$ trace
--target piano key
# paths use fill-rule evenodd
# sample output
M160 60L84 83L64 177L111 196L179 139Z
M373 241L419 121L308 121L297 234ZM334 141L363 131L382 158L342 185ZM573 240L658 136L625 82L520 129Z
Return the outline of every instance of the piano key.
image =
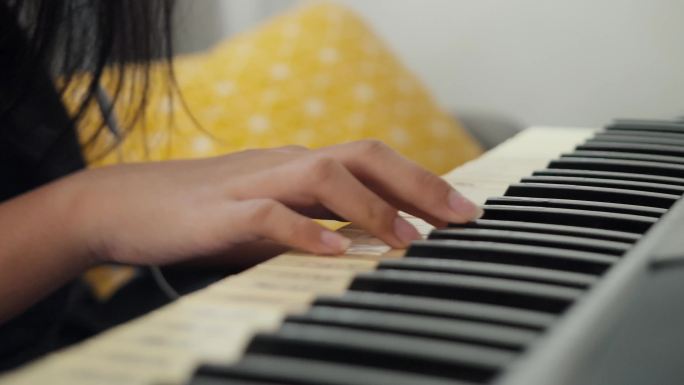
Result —
M448 229L436 229L429 234L428 239L447 239L512 243L526 245L554 247L566 248L585 251L611 254L616 255L622 255L631 247L631 243L608 241L582 237L562 235L546 234L542 234L533 232L487 229L450 228Z
M361 385L465 385L465 382L427 376L421 374L371 368L360 365L352 365L274 355L256 354L246 354L240 362L232 366L203 365L197 371L190 385L236 385L243 381L251 385Z
M523 197L515 197L506 196L490 198L484 203L487 205L503 205L526 206L561 208L597 211L601 211L654 217L658 218L667 212L666 209L644 206L628 205L603 202L598 202L564 199L539 198Z
M598 133L592 138L587 141L587 143L602 143L606 142L613 143L626 143L649 144L656 144L671 145L684 146L684 134L680 135L680 137L668 137L654 136L649 134L647 135L641 135L633 133L623 134L613 134L609 132L604 133Z
M412 272L396 270L381 270L370 273L361 273L351 282L350 291L365 291L418 296L440 299L448 299L506 306L558 314L563 311L582 295L583 290L544 284L514 281L513 280L427 272Z
M642 124L647 125L665 123L674 123L678 124L680 123L684 123L684 116L678 117L671 119L656 119L648 118L650 119L640 118L614 118L611 123L612 125L619 124Z
M347 364L417 373L430 376L451 378L468 381L488 381L514 358L515 353L505 350L452 342L443 342L425 338L404 336L394 334L354 330L339 327L308 325L284 324L279 330L271 334L256 334L246 350L252 354L278 355Z
M386 333L396 333L402 335L437 339L436 340L452 341L516 351L520 351L532 342L540 333L514 327L491 325L469 321L447 320L435 317L399 314L390 312L353 309L344 309L332 307L314 306L307 313L299 315L291 315L284 320L285 324L309 324L340 327Z
M596 136L602 135L603 136L619 137L620 136L636 136L643 137L645 136L653 138L665 139L684 140L684 133L666 132L659 132L643 130L619 130L617 129L615 130L604 131L596 133Z
M220 376L215 373L210 373L198 372L191 380L187 385L286 385L281 382L275 383L271 382L255 381L250 380L242 379L237 380L233 378L229 379L222 376Z
M682 157L684 154L684 147L668 144L627 143L605 142L587 142L577 146L575 150L586 151L598 151L621 152L626 152L657 155Z
M591 229L583 227L534 223L515 221L487 220L479 219L474 221L461 224L457 224L453 223L449 224L449 228L467 228L490 229L530 232L545 234L553 234L573 236L628 243L633 243L640 239L640 235L626 232L601 229Z
M684 165L635 160L624 160L588 157L578 157L572 156L570 157L564 157L556 160L552 160L547 167L561 169L580 169L617 172L635 173L649 175L657 175L684 178Z
M533 176L520 178L522 183L546 183L570 185L581 186L590 186L612 188L641 191L646 191L667 194L681 195L684 191L684 187L676 185L635 181L623 181L611 179L589 178L584 178L560 176Z
M565 176L570 177L593 178L612 179L630 181L638 181L655 183L659 183L684 186L684 178L667 177L663 176L618 172L586 170L560 169L552 169L550 168L533 172L533 176Z
M646 131L663 132L684 133L684 123L680 122L667 121L645 120L631 119L617 120L616 122L605 127L605 131L620 130L627 130Z
M414 241L406 252L406 257L418 257L440 259L448 259L505 264L534 267L595 275L601 274L611 265L620 259L614 255L548 247L521 245L508 243L450 240L426 240L422 241Z
M378 271L387 269L394 270L422 271L461 274L488 277L510 279L580 288L585 288L597 282L597 277L593 275L524 266L519 266L486 262L481 262L427 258L404 257L400 259L383 261L378 266Z
M662 208L666 209L672 206L680 196L673 194L666 194L643 191L596 187L553 184L514 183L509 186L504 195L506 196L539 198L560 199L581 200L651 207Z
M412 296L367 292L358 292L350 291L341 296L321 296L316 299L313 306L339 307L344 308L377 310L390 312L438 317L450 320L467 320L493 324L513 326L533 330L542 331L555 321L555 317L547 313L502 306L452 300L443 300Z
M483 206L484 212L483 219L491 219L513 221L520 221L541 223L560 224L575 226L581 226L593 228L607 229L637 233L645 233L657 220L657 218L625 214L611 213L596 211L518 206Z
M561 155L561 158L572 158L570 157L587 158L613 159L620 160L631 160L663 163L680 165L684 164L684 157L645 154L626 152L593 151L583 151L579 150L571 153L565 153Z

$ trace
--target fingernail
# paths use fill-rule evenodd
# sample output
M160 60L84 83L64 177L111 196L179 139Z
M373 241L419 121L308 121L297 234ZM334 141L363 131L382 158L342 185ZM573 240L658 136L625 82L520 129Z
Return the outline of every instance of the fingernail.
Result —
M448 203L451 210L460 216L465 217L469 219L475 219L480 218L483 214L483 210L477 205L468 199L458 192L453 189L449 194L448 199Z
M418 240L423 238L421 236L415 228L415 227L401 217L397 216L394 221L394 231L397 237L406 245L413 241Z
M332 252L341 253L348 249L351 243L351 240L337 233L332 231L324 230L321 234L320 238L323 244L327 246Z

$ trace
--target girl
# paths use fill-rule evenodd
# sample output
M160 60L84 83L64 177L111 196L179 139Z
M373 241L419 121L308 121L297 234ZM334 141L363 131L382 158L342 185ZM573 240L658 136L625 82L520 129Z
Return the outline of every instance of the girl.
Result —
M416 229L397 214L399 209L418 216L437 226L474 219L481 210L440 179L376 141L360 141L313 150L297 147L251 150L208 159L120 165L86 171L75 129L84 109L98 97L98 83L106 65L121 70L126 63L137 63L142 72L137 78L145 93L147 86L145 67L154 60L172 60L170 41L172 2L168 0L0 0L0 246L0 360L8 367L53 348L48 337L53 337L66 299L66 288L86 269L104 263L140 265L167 265L210 257L244 263L234 250L257 249L271 243L321 254L343 254L350 240L317 224L309 218L341 218L352 221L395 248L402 248L420 237ZM80 109L69 117L61 103L60 95L74 73L89 72L91 80ZM145 105L130 107L139 113ZM169 72L169 84L173 85L173 75ZM56 77L63 80L56 89Z

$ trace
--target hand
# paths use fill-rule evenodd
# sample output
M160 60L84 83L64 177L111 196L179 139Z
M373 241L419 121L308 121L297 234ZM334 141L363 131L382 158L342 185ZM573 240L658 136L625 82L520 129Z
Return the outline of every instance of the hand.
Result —
M82 172L71 177L79 192L78 208L75 213L81 239L97 262L117 262L135 264L164 264L183 261L195 257L218 255L239 245L263 239L319 254L339 254L349 246L349 240L320 226L309 218L341 218L355 223L395 248L402 248L420 237L415 228L398 215L398 209L420 217L439 227L449 222L465 222L480 215L481 210L454 190L444 181L376 141L360 141L314 150L293 146L262 150L250 150L214 158L114 166Z

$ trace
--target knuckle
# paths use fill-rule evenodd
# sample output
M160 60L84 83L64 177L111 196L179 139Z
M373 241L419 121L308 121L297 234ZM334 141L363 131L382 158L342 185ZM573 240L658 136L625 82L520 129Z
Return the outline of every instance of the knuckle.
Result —
M308 226L307 219L299 217L301 218L294 218L288 225L284 227L283 231L285 239L291 239L295 240L298 239L302 239L306 237L307 233Z
M258 200L255 200L248 203L249 220L252 224L257 225L265 223L274 218L275 214L276 214L279 207L279 203L273 200L267 199L262 199Z
M339 170L339 165L337 161L333 158L328 156L317 156L311 159L306 177L310 178L315 182L319 182L329 180L334 177Z
M288 218L287 223L280 221L277 225L277 229L272 228L268 235L277 240L281 242L289 243L294 240L298 239L298 230L297 226L292 223L291 218Z
M397 215L397 210L392 207L383 201L379 200L374 202L370 202L367 207L367 216L370 221L372 226L379 230L391 229L394 219Z
M373 155L391 150L385 143L379 140L375 139L366 139L356 142L356 144L362 153L368 155Z

